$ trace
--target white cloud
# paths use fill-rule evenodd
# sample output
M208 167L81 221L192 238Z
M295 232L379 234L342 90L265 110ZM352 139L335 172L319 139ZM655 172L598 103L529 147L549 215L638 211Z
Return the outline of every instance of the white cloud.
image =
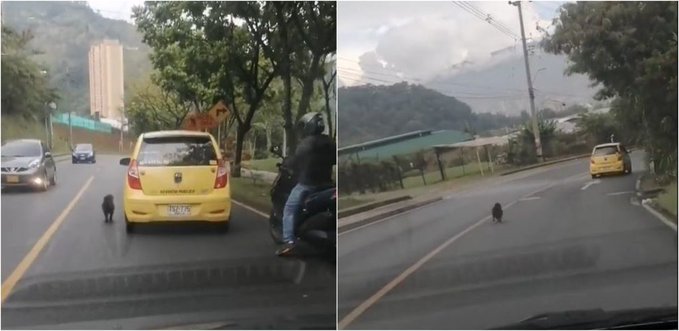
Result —
M144 0L118 0L114 1L108 0L87 0L89 6L96 11L98 11L103 16L107 18L113 19L124 20L130 22L134 21L131 18L132 10L132 6L143 5Z
M400 72L409 77L414 77L426 80L465 61L478 65L490 62L490 52L512 46L519 45L519 41L499 31L488 23L474 16L471 8L463 9L451 2L338 2L338 47L340 75L348 85L369 82L376 84L380 83L378 79L396 81L396 77L389 78L388 73ZM541 39L542 32L537 31L536 25L548 29L558 3L542 3L538 6L524 1L523 6L524 24L527 38ZM472 2L471 5L482 12L491 16L492 20L503 25L516 36L520 36L519 21L517 8L504 1ZM390 69L384 70L377 62L385 62Z

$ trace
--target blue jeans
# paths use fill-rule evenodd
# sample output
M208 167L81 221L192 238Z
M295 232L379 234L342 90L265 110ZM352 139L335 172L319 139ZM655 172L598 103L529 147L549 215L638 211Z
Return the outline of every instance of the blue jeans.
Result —
M295 219L300 210L300 208L303 202L302 197L306 193L312 191L313 187L304 185L299 183L291 190L283 211L283 240L287 243L295 242Z

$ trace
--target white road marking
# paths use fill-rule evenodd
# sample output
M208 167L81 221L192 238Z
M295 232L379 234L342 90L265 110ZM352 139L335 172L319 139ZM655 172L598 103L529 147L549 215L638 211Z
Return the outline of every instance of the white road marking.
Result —
M672 229L676 232L677 232L677 225L670 220L662 214L654 209L653 207L649 206L647 202L642 201L642 206L650 213L658 219L663 223Z
M531 197L522 198L518 201L528 201L541 199L541 197L535 196Z
M269 215L262 212L258 210L246 205L242 203L232 199L231 201L235 204L252 212L258 215L268 219L269 217Z
M465 229L461 232L450 238L433 250L427 254L388 283L378 291L367 299L341 319L338 324L338 329L344 329L378 301L382 298L425 264L443 250L471 231L485 222L491 219L491 216L486 216ZM528 197L544 191L554 186L553 183L523 196ZM521 198L505 205L505 210L517 203Z
M636 193L633 191L623 191L619 192L615 192L605 194L608 196L615 196L620 195L631 194Z
M593 180L595 181L591 181L585 184L581 189L581 190L585 190L590 186L592 185L601 183L601 181L599 180Z
M338 237L364 228L373 225L378 224L391 219L408 214L412 213L416 211L430 207L440 201L436 201L429 204L426 204L422 206L407 210L401 213L396 214L367 223L345 231L341 231L338 227Z

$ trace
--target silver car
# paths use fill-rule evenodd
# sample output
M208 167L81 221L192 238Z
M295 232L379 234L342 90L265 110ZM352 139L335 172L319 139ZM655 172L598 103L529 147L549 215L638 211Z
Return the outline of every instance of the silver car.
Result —
M0 164L1 170L1 180L2 188L11 187L29 187L44 191L48 189L50 185L56 185L56 165L50 151L42 141L34 139L23 139L10 141L2 145L1 150L1 160Z

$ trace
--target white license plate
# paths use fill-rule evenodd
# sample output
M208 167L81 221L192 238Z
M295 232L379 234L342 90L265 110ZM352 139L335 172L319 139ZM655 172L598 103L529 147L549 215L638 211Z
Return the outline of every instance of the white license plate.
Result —
M169 205L168 208L168 215L171 216L187 216L191 215L191 206L187 205Z
M6 179L7 182L10 183L18 183L19 181L19 177L17 176L7 176Z

